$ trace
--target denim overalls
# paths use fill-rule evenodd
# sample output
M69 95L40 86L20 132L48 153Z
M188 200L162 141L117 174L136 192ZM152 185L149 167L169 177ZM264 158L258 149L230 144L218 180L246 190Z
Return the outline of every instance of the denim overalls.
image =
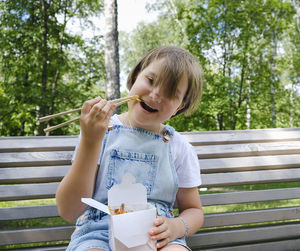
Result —
M173 212L172 208L175 201L178 188L176 171L172 159L169 140L173 135L175 129L167 125L164 131L164 136L156 134L146 130L120 125L114 125L112 129L107 131L103 141L99 162L100 168L99 167L93 198L107 205L107 192L113 185L121 183L124 173L131 173L136 179L136 183L141 183L146 187L148 202L154 205L157 209L158 216L173 217ZM109 233L108 226L109 222L108 217L105 213L89 207L82 216L77 220L76 227L77 230L73 233L70 244L67 250L83 250L91 248L100 248L109 251ZM174 240L172 243L187 246L183 238Z

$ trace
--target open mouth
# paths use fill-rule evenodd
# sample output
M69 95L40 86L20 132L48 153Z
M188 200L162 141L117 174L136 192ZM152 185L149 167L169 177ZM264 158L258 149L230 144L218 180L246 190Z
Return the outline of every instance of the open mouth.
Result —
M145 103L144 103L142 100L141 105L146 111L153 113L154 112L158 112L158 110L153 108L149 106Z

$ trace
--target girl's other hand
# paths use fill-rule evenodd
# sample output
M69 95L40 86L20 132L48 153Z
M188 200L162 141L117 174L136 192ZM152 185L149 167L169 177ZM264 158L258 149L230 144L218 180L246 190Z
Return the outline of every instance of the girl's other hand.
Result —
M156 248L161 248L165 246L171 241L177 238L178 236L177 232L176 223L175 224L176 219L174 218L170 218L159 216L155 219L154 223L154 227L151 228L149 232L150 238L151 240L158 241L156 246L158 247Z
M82 138L91 141L98 141L100 137L104 135L109 123L109 121L115 109L116 105L111 102L101 98L97 96L97 98L90 100L86 101L83 105L82 110L81 108L80 122Z

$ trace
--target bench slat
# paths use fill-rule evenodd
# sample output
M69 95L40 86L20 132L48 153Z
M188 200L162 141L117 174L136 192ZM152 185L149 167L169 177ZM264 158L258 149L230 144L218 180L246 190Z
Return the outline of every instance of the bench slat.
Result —
M300 215L300 207L293 207L291 208L283 208L258 210L226 213L208 214L205 215L205 221L204 228L213 227L232 225L248 224L265 222L272 221L288 220L299 219ZM30 219L48 217L57 217L59 216L56 205L41 205L39 206L18 207L10 208L1 208L0 211L1 213L0 220L5 220Z
M270 190L250 191L235 192L215 194L200 195L203 206L221 205L225 205L239 203L247 203L252 202L277 200L288 199L295 199L299 198L300 188L288 188L284 189L274 189ZM31 218L50 217L58 217L59 215L57 210L56 205L40 205L36 206L16 207L0 208L0 220L11 220Z
M204 194L200 195L201 201L203 206L225 205L243 203L258 202L267 201L282 200L295 199L299 199L300 191L300 187L295 188L287 188L281 189L261 190L247 191L233 192L219 193L209 194Z
M278 128L274 129L267 129L245 130L238 130L214 131L192 132L180 132L190 143L198 145L223 144L233 143L237 142L241 143L252 142L266 142L279 141L300 140L300 128ZM1 137L0 152L25 151L47 151L48 149L61 150L73 150L78 141L78 136L50 136L46 137L42 136L24 137L17 137Z
M19 244L28 243L58 241L69 240L71 235L72 234L74 230L74 226L60 226L62 227L40 228L29 229L17 230L1 230L0 233L0 245L4 245Z
M20 152L45 151L73 151L75 146L78 141L78 136L50 136L46 137L42 136L35 136L31 137L1 137L0 152L17 152L22 151Z
M48 246L48 245L44 247L43 246L39 246L35 248L30 247L32 248L18 249L19 248L13 250L20 251L65 251L67 247L68 246L63 246L59 245L55 246Z
M65 166L46 166L30 167L26 167L4 168L0 168L0 184L13 184L23 183L46 182L56 182L61 180L67 172L70 167L69 165Z
M12 207L0 208L0 221L13 220L28 219L43 218L54 217L58 217L59 215L56 205L39 205L35 206L28 206Z
M223 226L239 225L244 224L261 223L275 221L293 220L300 219L300 207L289 207L285 208L278 208L270 209L256 210L236 212L210 214L205 214L205 219L203 227L204 228Z
M235 185L256 184L266 183L283 182L292 182L300 180L300 168L293 168L291 169L268 170L258 171L252 171L238 172L210 174L202 174L202 183L201 187L227 186Z
M51 152L26 152L4 153L0 153L0 167L27 166L52 165L67 165L71 163L71 159L73 154L73 151L57 151L53 152L49 151Z
M268 156L259 156L243 157L227 158L205 159L200 159L199 162L201 169L201 173L226 172L243 171L265 169L276 169L285 168L300 167L300 154L296 154L292 155L288 155Z
M230 185L253 184L268 183L277 182L300 181L300 169L288 169L286 170L260 171L244 172L240 172L217 174L203 174L202 179L203 183L200 187L226 186ZM0 186L0 200L4 201L9 200L34 199L32 198L53 198L55 194L58 183L54 182L55 183L37 184L7 185ZM277 177L281 177L280 181Z
M1 185L0 188L0 201L25 200L30 199L33 199L54 198L55 196L56 190L59 183L57 182L53 182L55 183L45 183L17 185Z
M188 238L187 242L192 250L198 250L198 248L219 247L223 247L227 245L233 245L230 248L220 249L208 249L211 250L247 250L251 251L256 250L297 250L293 248L300 247L300 224L287 224L285 225L281 225L271 226L252 228L238 229L226 230L221 230L217 232L200 232ZM265 242L268 240L272 240L276 242L270 243L258 243L263 241ZM241 245L240 247L235 249L233 246L238 245L245 244L244 249ZM274 249L259 249L263 247L274 247ZM284 240L286 239L294 239L292 240ZM281 240L280 243L276 241Z
M242 145L238 144L234 145L231 144L218 146L201 146L195 147L197 154L200 159L206 158L237 157L257 155L261 155L294 154L300 154L300 142L281 142L280 144L276 143L268 143L252 144ZM53 152L27 152L5 153L0 153L0 167L18 166L22 166L25 164L29 166L44 165L50 162L57 165L62 164L69 164L73 153L73 151L57 151Z
M218 145L196 146L195 145L195 149L199 159L208 158L240 157L247 156L275 155L294 154L300 154L300 141L295 141L293 142L283 142L261 143L237 144Z
M15 249L13 250L20 251L65 251L67 247L68 246L63 246L59 245L55 246L47 246L49 245L45 246L46 247L41 246L34 248L19 249Z
M268 129L246 130L238 130L214 131L192 132L183 132L181 133L191 144L196 145L227 144L229 143L232 144L238 143L261 142L266 142L289 141L300 140L300 128L285 128L283 129Z

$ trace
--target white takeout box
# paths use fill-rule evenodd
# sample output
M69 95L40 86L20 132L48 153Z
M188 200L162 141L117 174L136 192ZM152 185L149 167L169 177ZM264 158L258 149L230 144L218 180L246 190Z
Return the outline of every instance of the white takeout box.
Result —
M130 174L128 173L123 176L122 183L114 186L108 191L108 204L111 209L120 208L122 202L125 206L125 211L129 211L128 213L113 215L109 212L109 207L91 198L82 198L82 201L90 206L102 211L110 215L110 244L113 251L151 251L156 250L155 244L156 243L149 238L149 229L151 228L156 217L156 208L147 202L147 193L146 188L141 184L135 182L135 178Z

